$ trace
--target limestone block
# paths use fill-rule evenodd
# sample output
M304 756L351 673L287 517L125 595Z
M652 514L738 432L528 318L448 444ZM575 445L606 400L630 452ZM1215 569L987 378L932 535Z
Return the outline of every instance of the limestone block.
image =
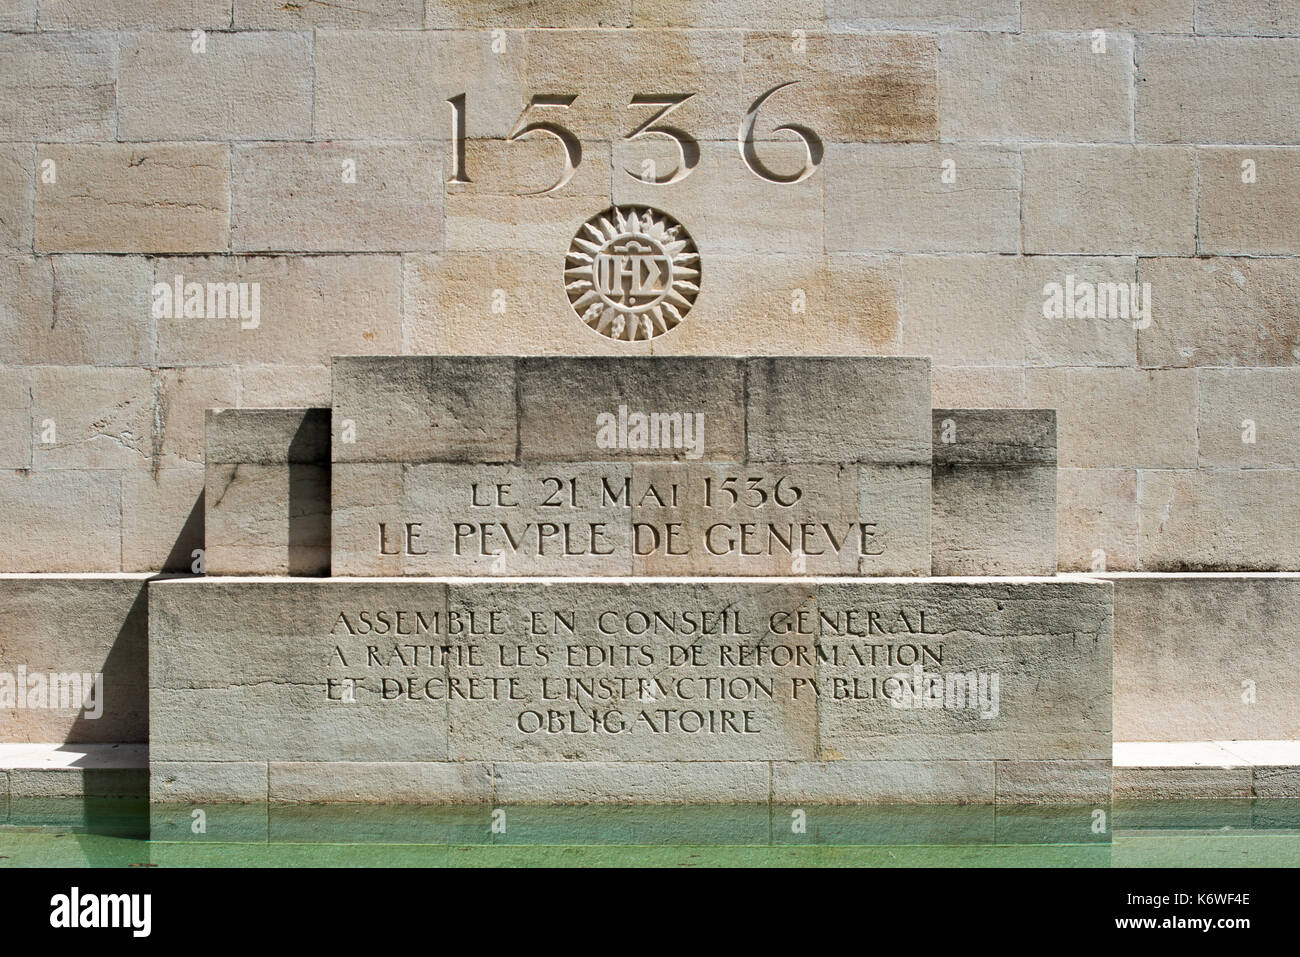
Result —
M101 30L143 28L153 30L171 28L223 28L231 25L231 0L116 0L111 5L85 0L42 0L40 11L41 28L48 30Z
M269 770L269 797L274 802L421 804L439 803L458 804L486 803L493 800L494 776L492 765L472 762L390 762L341 761L337 762L271 762Z
M943 140L1043 140L1063 142L1129 142L1131 117L1130 89L1133 71L1133 39L1126 35L1109 35L1105 53L1093 53L1090 33L1072 34L1042 33L1006 34L982 33L949 33L942 37L938 69L941 116L940 133Z
M1216 570L1286 571L1300 567L1300 471L1289 469L1259 470L1179 470L1142 472L1139 496L1139 568L1151 571Z
M1199 251L1214 254L1239 255L1295 254L1300 248L1300 202L1290 185L1300 173L1300 150L1284 147L1208 147L1197 150L1200 185L1199 208Z
M1053 409L935 409L933 413L934 435L934 462L931 523L933 575L1051 575L1057 566L1056 527L1056 415Z
M1300 7L1292 0L1197 0L1198 32L1209 34L1220 34L1254 36L1289 36L1300 35Z
M263 31L241 32L211 32L205 36L203 52L194 51L190 31L168 32L144 32L123 43L117 88L117 112L120 138L134 140L179 140L298 139L310 136L312 109L312 42L309 33Z
M0 524L0 572L116 572L120 569L121 527L121 482L118 470L84 469L42 469L38 470L0 471L0 508L6 515L22 515L24 521Z
M0 249L25 250L30 251L32 247L32 218L34 154L32 146L24 144L0 144Z
M1027 253L1083 253L1189 255L1196 253L1195 152L1188 148L1164 147L1090 146L1033 146L1024 148L1024 240Z
M206 410L215 407L229 407L237 404L239 383L237 370L232 367L184 367L159 370L154 381L154 467L179 467L196 466L204 462L204 425Z
M36 0L7 0L0 8L0 27L7 31L24 32L34 30L36 26L37 14L37 5Z
M1112 789L1112 769L1110 759L1094 760L996 761L997 803L1013 804L1040 803L1067 805L1097 804L1110 805Z
M994 765L991 761L963 760L908 761L891 760L869 761L836 760L819 762L775 762L772 767L772 800L782 802L803 801L819 804L904 803L928 804L971 803L994 804L996 799Z
M1197 369L1198 419L1197 423L1199 463L1202 467L1265 468L1300 468L1300 369L1284 368L1254 369Z
M1057 527L1058 567L1063 571L1132 571L1137 569L1138 489L1138 471L1131 469L1092 469L1062 468L1057 471Z
M1074 30L1090 32L1101 27L1108 31L1107 42L1113 38L1112 30L1136 33L1195 33L1193 21L1197 0L1152 0L1138 4L1125 0L1086 0L1082 2L1067 0L1023 0L1021 7L1021 26L1026 30Z
M31 398L28 372L21 368L0 368L0 469L28 469L31 464L31 453L33 437L31 418Z
M1138 142L1175 143L1263 143L1284 145L1300 142L1300 106L1284 84L1258 83L1253 78L1290 75L1300 68L1300 42L1291 38L1143 36L1138 42L1135 123Z
M116 253L223 252L230 244L230 147L219 144L103 144L87 145L41 145L37 151L38 169L46 160L54 162L58 180L50 184L38 177L35 202L35 243L37 251L70 251Z
M890 145L832 145L828 150L826 179L827 248L852 251L882 250L916 252L985 252L1016 253L1020 251L1020 153L1002 148L946 145ZM954 163L954 182L944 182L945 163Z
M423 5L421 0L364 0L343 6L322 4L288 4L274 0L235 0L233 14L235 29L307 29L313 27L381 28L392 29L421 27L423 20Z
M0 36L0 136L7 140L73 141L80 140L113 140L115 133L115 84L118 62L116 42L112 37L99 35L9 34Z
M205 507L206 565L209 574L278 574L311 575L327 574L330 567L330 415L326 409L211 409L206 416L207 451L204 496Z
M1087 369L1030 369L1026 372L1029 400L1035 407L1057 409L1059 462L1065 466L1090 468L1115 467L1174 468L1196 464L1195 375L1187 370Z
M0 706L0 742L144 742L147 738L147 603L144 575L0 575L0 594L8 623L0 643Z
M126 471L121 474L122 516L121 562L124 571L185 572L195 571L196 553L204 548L204 470L202 466L192 465L184 467Z
M443 196L439 157L421 144L319 143L235 145L232 158L231 235L234 250L242 252L285 251L369 251L435 250L441 247ZM355 171L355 181L349 181L349 168Z
M1016 32L1019 28L1019 13L1017 4L1008 0L977 0L970 2L958 0L851 0L826 0L827 17L833 29L870 30L959 29Z
M51 256L50 270L53 276L53 321L29 323L13 330L10 347L21 349L26 362L52 365L151 366L154 362L154 327L150 307L151 268L146 258L138 256Z
M1139 364L1150 367L1218 366L1293 366L1300 358L1300 323L1291 304L1300 292L1300 273L1295 260L1284 258L1252 259L1235 257L1200 259L1155 258L1141 261L1139 279L1158 291L1159 310L1153 310L1153 322L1138 332Z
M632 25L632 0L596 0L578 5L561 0L531 0L522 10L510 5L508 17L503 11L501 4L490 0L476 0L476 2L454 4L425 4L425 27L432 29L469 28L491 28L504 26L503 20L509 20L510 25L527 28L626 27Z
M764 762L725 761L658 762L506 762L496 765L498 801L506 804L553 803L591 805L612 804L739 804L766 803L769 792L768 766Z
M101 368L85 366L34 366L31 374L34 436L33 455L37 469L78 469L141 468L149 464L154 451L153 378L147 370L136 368Z

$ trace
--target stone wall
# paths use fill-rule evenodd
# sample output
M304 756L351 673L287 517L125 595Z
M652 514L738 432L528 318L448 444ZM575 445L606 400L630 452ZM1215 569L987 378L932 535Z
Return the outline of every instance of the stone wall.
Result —
M1292 569L1300 567L1300 270L1294 255L1300 244L1300 3L1176 0L1135 4L1052 0L866 0L533 2L364 0L338 5L252 0L3 0L0 5L0 515L0 572L188 570L202 544L203 414L208 407L327 406L334 353L729 354L811 353L933 356L934 406L1056 408L1059 446L1059 566L1065 570ZM646 343L617 343L582 327L563 293L564 252L581 223L613 202L652 204L684 222L703 256L701 293L680 329ZM243 283L244 316L174 315L156 286ZM1138 291L1134 307L1090 315L1084 283ZM511 138L522 125L548 121L573 132L569 143L540 131ZM561 176L576 143L582 154L565 186L547 191ZM526 106L536 94L576 98L568 105ZM655 123L665 94L692 94ZM753 148L736 148L747 114L753 122ZM812 150L784 123L815 133ZM466 140L453 140L456 98ZM648 123L681 132L633 134Z

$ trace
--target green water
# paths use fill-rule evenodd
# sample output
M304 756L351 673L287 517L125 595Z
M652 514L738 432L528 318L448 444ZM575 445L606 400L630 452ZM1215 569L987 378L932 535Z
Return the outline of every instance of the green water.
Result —
M14 801L0 830L0 866L140 867L151 866L255 867L562 866L979 866L1102 867L1189 866L1240 867L1300 865L1300 801L1127 802L1108 807L868 806L846 807L690 806L668 807L465 807L244 805L154 806L132 799Z

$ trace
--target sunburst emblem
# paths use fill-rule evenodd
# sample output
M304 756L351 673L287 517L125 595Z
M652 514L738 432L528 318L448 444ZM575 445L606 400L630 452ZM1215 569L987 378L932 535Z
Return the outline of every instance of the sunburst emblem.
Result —
M576 315L593 330L610 338L627 341L648 340L667 333L683 321L699 294L700 258L696 246L684 227L670 216L649 207L627 206L610 208L585 222L574 238L566 258L565 288Z

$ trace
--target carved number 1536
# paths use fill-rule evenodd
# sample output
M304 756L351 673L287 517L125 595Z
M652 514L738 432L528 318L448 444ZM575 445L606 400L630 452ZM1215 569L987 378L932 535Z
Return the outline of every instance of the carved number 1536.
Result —
M663 175L639 176L630 170L624 170L636 179L656 185L678 183L691 173L700 161L699 141L682 129L659 121L695 94L634 94L629 106L656 106L661 108L623 137L627 141L653 135L665 136L675 143L679 161L673 171ZM795 133L802 141L806 155L804 165L793 173L779 173L772 170L757 155L753 134L758 112L768 98L796 81L787 81L771 88L756 99L742 118L736 139L741 157L747 168L758 177L771 183L798 183L813 175L822 163L824 147L820 137L808 127L795 123L779 125L774 130ZM550 119L526 121L531 110L569 110L578 94L535 94L508 137L511 142L537 133L556 138L564 148L563 167L557 181L548 188L524 195L542 195L562 189L572 178L581 162L582 148L580 140L566 127ZM451 183L470 183L465 160L467 96L463 93L450 98L453 131Z

